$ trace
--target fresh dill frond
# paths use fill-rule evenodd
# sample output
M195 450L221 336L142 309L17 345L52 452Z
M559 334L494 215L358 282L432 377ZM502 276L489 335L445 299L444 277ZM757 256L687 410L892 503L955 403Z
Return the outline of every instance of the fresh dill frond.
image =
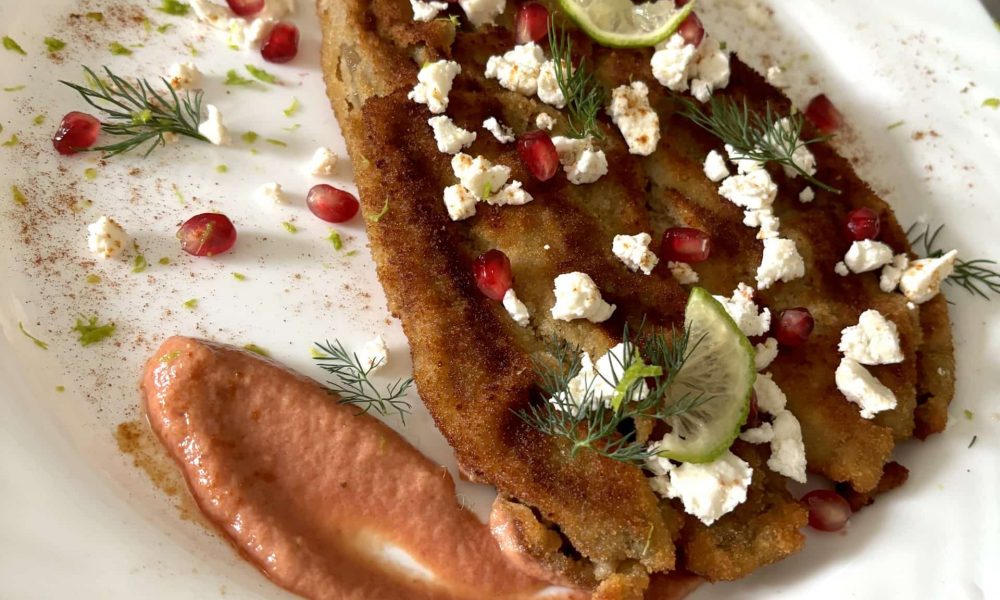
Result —
M710 99L708 112L688 98L676 96L676 100L682 105L679 113L718 138L747 159L763 163L773 162L790 168L812 184L826 191L839 194L840 190L818 180L794 161L795 152L801 148L828 140L832 136L822 136L807 140L800 139L805 121L803 115L798 113L782 116L773 111L769 103L762 115L750 110L745 99L740 103L731 98L717 95Z
M147 156L158 147L166 145L166 136L170 134L184 136L208 143L207 138L197 131L201 117L203 92L199 90L192 95L189 91L182 97L162 78L166 93L156 90L148 80L138 79L134 84L115 74L108 67L103 68L108 81L100 79L89 67L84 67L86 78L91 87L65 81L61 82L79 93L87 103L103 113L106 118L102 124L102 131L108 135L125 138L119 142L81 150L104 152L105 157L111 157L131 151L149 143L143 155Z
M554 67L554 73L560 89L565 99L568 116L568 124L571 137L603 139L603 134L598 124L597 117L605 102L605 91L594 75L588 68L584 58L574 67L572 41L565 28L554 25L554 19L550 18L548 28L548 39Z
M313 357L320 368L335 376L335 380L328 381L328 388L340 395L339 403L354 405L364 413L373 412L385 416L391 413L397 413L405 425L405 416L410 413L412 406L404 397L413 382L412 378L398 379L381 389L370 380L370 374L381 365L380 361L367 366L363 364L356 353L349 353L338 339L333 342L314 343L318 351Z
M991 300L990 294L1000 294L1000 271L997 270L1000 265L997 261L986 259L963 260L959 258L956 260L953 272L945 281L949 284L957 284L971 294L977 295L987 300ZM912 246L922 245L922 256L928 258L939 258L945 253L937 244L938 237L944 228L943 224L933 229L928 223L921 232L918 223L914 223L905 233Z

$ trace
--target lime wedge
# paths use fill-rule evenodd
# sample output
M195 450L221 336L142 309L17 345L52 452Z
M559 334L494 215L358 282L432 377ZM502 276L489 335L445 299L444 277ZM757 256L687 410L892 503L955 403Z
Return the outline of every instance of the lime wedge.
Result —
M721 304L702 288L696 287L691 290L685 314L685 325L690 328L689 357L677 375L668 393L668 401L676 402L702 394L706 400L689 410L666 420L672 429L659 444L659 455L681 462L702 463L712 462L731 446L747 416L756 373L753 347Z
M692 10L695 4L693 0L680 9L676 8L673 0L655 0L634 5L631 0L559 0L561 6L577 25L601 45L617 48L625 48L653 46L672 35Z

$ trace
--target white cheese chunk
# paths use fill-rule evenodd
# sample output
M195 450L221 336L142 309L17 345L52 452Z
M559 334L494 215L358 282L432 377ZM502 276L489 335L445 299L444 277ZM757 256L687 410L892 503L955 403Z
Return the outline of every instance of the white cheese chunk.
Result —
M572 183L578 185L593 183L608 173L608 164L606 156L603 150L594 150L592 138L580 139L555 136L552 141L568 179Z
M815 157L806 145L802 144L801 139L795 138L796 145L791 157L792 163L807 174L811 176L816 173L816 161ZM776 122L773 128L768 135L770 139L774 140L776 145L784 146L783 141L790 138L792 125L790 119L786 117ZM787 165L782 166L787 177L794 178L798 176L799 172Z
M871 309L865 311L861 314L857 325L848 327L842 330L839 349L845 356L862 364L869 365L893 364L902 362L904 358L896 324L884 317L879 311Z
M516 137L513 130L509 127L501 123L494 117L490 117L483 122L483 128L490 132L500 143L511 143L515 141Z
M779 237L780 219L775 216L771 208L764 208L764 209L744 211L744 218L743 223L748 226L759 228L756 238L761 240L771 238Z
M690 83L692 93L700 102L705 103L709 100L713 91L728 86L731 72L728 52L722 49L718 41L713 38L706 36L700 45L690 70L693 74L693 78Z
M310 174L317 177L327 177L334 174L338 160L338 156L329 147L319 147L313 154L306 168Z
M474 195L461 185L455 184L444 189L444 203L450 218L454 221L460 221L471 217L476 214L476 207L477 199Z
M258 190L257 195L263 201L269 204L283 204L287 203L287 199L280 184L276 182L269 182L262 185Z
M766 79L769 84L777 88L782 88L787 87L788 83L783 70L780 66L774 65L767 68L765 76Z
M730 173L723 157L719 152L713 150L708 153L704 162L703 170L708 179L717 183L728 177Z
M861 416L866 419L872 419L877 413L895 408L897 401L892 391L875 378L864 366L850 358L845 357L841 361L835 373L836 385L848 400L859 406Z
M748 174L753 171L764 169L764 163L749 157L729 144L725 144L724 148L729 158L737 167L738 174L743 175Z
M441 60L424 65L418 73L418 83L408 95L409 99L417 103L425 104L432 113L437 114L444 113L449 103L449 95L455 78L461 71L461 67L457 62L444 60Z
M774 438L774 432L771 423L766 422L755 428L750 428L741 432L738 437L742 440L752 444L757 444L770 443Z
M606 321L617 307L604 301L596 284L590 276L581 272L571 272L558 275L554 281L554 293L556 301L551 310L551 314L554 319L568 321L584 318L595 323Z
M572 407L588 406L590 408L597 408L602 404L610 409L612 400L616 393L617 384L621 381L625 371L632 363L635 348L632 344L620 343L612 348L594 363L586 352L581 356L580 371L568 383L567 389L568 395L558 395L550 399L551 403L561 410L568 402ZM640 379L632 383L626 391L624 402L636 401L646 397L650 391L645 381Z
M472 144L477 139L477 134L460 127L453 122L451 118L445 115L438 115L429 119L428 124L432 127L438 150L443 153L451 154L455 154L459 152L464 148Z
M767 289L777 281L788 282L804 276L805 272L804 262L793 240L782 238L770 238L764 240L764 248L761 263L757 270L756 278L759 289Z
M786 409L773 416L772 428L773 436L770 441L771 453L767 465L771 470L801 483L805 483L807 479L806 472L807 462L800 423L793 413Z
M566 100L558 81L555 70L555 62L551 59L542 64L538 74L537 85L537 95L540 101L553 106L558 109L563 109L566 105Z
M251 20L240 18L233 18L228 21L227 34L227 44L246 50L257 48L261 45L275 23L276 19L259 17Z
M808 186L800 192L799 197L800 202L804 203L808 203L812 202L815 198L815 193L812 187Z
M771 315L769 308L758 309L754 301L754 289L740 282L730 298L722 296L714 296L722 305L741 331L748 337L762 335L770 329Z
M551 131L554 127L556 122L554 118L547 113L543 112L538 114L535 120L535 124L538 129Z
M521 300L517 298L516 294L513 288L509 288L505 294L502 300L503 307L507 310L513 320L519 325L523 327L527 327L530 321L530 315L526 306Z
M478 199L486 199L502 189L510 175L510 168L503 165L494 165L483 156L479 156L474 159L466 154L460 153L453 157L451 164L455 175L459 180L461 184Z
M420 22L428 22L436 18L440 11L446 10L449 5L445 2L437 1L409 0L414 14L413 20Z
M771 365L778 355L778 343L776 339L772 337L768 337L763 343L756 344L755 349L755 365L758 372L762 371Z
M834 268L835 273L841 276L847 276L850 272L847 266L843 261L839 261Z
M198 128L198 132L209 140L210 143L217 145L225 145L229 143L229 135L228 131L224 125L221 113L215 105L209 104L206 106L207 114L206 120L199 124Z
M682 285L690 285L699 282L699 276L688 263L673 261L668 261L667 266L674 278Z
M915 260L910 263L901 276L899 287L908 300L916 304L921 304L933 298L939 293L942 282L948 278L953 271L957 256L957 251L953 250L938 258L930 258Z
M534 96L537 91L539 73L545 60L543 49L533 42L517 45L511 50L500 56L491 56L488 60L486 67L485 76L489 79L496 79L501 86L508 90L517 92L526 96Z
M675 33L665 41L656 46L656 50L652 56L650 64L654 76L660 84L673 91L680 92L688 90L689 68L694 58L697 48L689 43L679 34Z
M225 30L228 26L228 22L233 13L226 7L209 0L190 0L189 4L193 10L197 19L214 27Z
M119 223L113 219L102 215L97 221L88 226L88 247L90 252L103 259L115 258L121 255L131 239Z
M771 207L777 195L778 188L767 171L763 169L756 169L744 174L734 175L726 178L719 187L719 194L736 205L749 210L759 210Z
M612 252L617 257L633 272L640 271L649 276L660 259L648 248L652 238L648 233L643 232L636 235L616 235L613 241Z
M474 27L480 27L481 25L494 23L494 20L504 12L506 4L506 0L459 0L460 5L464 11L467 17Z
M264 8L258 13L260 17L267 18L278 19L295 13L295 0L266 0Z
M844 258L844 262L852 273L863 273L878 269L891 262L893 258L892 248L881 242L870 240L854 241Z
M786 409L787 399L785 395L778 385L773 381L773 377L769 374L762 373L758 375L754 385L754 391L756 395L758 408L761 411L773 415L777 415Z
M641 81L635 81L628 85L623 85L613 90L611 103L607 111L625 139L631 154L647 156L654 152L660 139L660 124L658 115L650 106L647 85Z
M753 471L750 465L728 450L713 462L701 464L685 463L671 468L668 475L660 476L668 479L658 492L665 497L681 499L685 512L696 517L706 525L710 525L745 501L752 476Z
M502 188L496 193L484 200L490 205L502 206L511 205L513 206L525 204L533 200L531 194L524 190L520 181L514 180Z
M184 62L182 63L174 63L168 69L166 78L170 86L176 90L197 89L201 86L202 78L202 72L192 62Z
M378 335L366 343L357 353L357 360L368 373L373 373L383 368L387 365L389 357L386 341L382 335Z
M880 289L886 293L890 293L896 290L901 280L903 273L909 266L909 260L906 254L898 254L893 257L892 263L883 266L880 278Z

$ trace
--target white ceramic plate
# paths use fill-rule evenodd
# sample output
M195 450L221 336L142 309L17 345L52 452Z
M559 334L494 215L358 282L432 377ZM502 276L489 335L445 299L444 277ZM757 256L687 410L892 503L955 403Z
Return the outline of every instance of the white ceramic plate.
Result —
M17 40L29 55L0 50L0 88L24 87L0 93L0 142L16 133L20 144L0 147L0 328L0 598L134 598L288 598L193 518L181 495L164 494L116 445L116 426L139 419L137 381L143 361L166 335L179 332L239 344L256 343L293 368L320 378L308 355L312 340L337 337L356 347L377 333L386 333L392 354L391 376L405 376L409 368L405 337L385 309L359 219L339 229L347 244L339 253L325 240L330 228L307 213L302 196L314 182L302 167L319 144L344 153L343 141L326 102L318 64L318 27L306 0L294 19L302 31L301 56L288 66L266 66L283 81L281 86L224 87L221 82L227 69L263 63L255 53L234 52L192 19L162 15L156 2L42 0L0 3L0 33ZM701 12L709 27L758 69L777 63L786 66L792 99L802 102L823 89L845 113L852 131L838 142L868 181L892 203L904 224L921 218L949 224L941 241L968 256L999 257L996 164L1000 151L1000 111L981 106L985 98L1000 96L1000 34L975 0L882 0L703 1ZM998 493L1000 410L996 404L1000 334L995 305L952 290L960 384L947 433L900 449L898 459L911 469L910 483L855 517L845 535L811 535L806 550L743 581L702 589L696 597L1000 598ZM109 65L122 74L159 76L172 61L191 59L207 74L206 99L220 107L237 141L226 149L184 142L144 159L133 155L101 163L89 156L58 158L47 141L62 114L85 105L57 79L81 80L80 65ZM230 214L241 232L236 251L211 261L182 255L173 234L181 220L209 209ZM85 227L102 214L113 216L135 237L151 266L137 275L124 262L95 263L87 252ZM454 459L420 405L401 432L429 456L454 470ZM113 339L82 349L70 331L78 315L96 315L119 326ZM268 180L282 183L292 202L271 206L254 196L257 188ZM459 492L481 515L489 505L491 491L458 481ZM56 36L69 43L56 60L46 57L43 37ZM332 182L353 190L350 167L345 159ZM113 41L136 46L132 57L112 56L106 46ZM256 155L237 137L246 130L259 132ZM19 332L18 322L50 345L44 352ZM14 206L9 186L23 190L29 205ZM282 113L295 97L303 108L290 119ZM103 24L69 13L104 12ZM140 12L151 21L151 32L132 19ZM151 469L165 466L155 458L138 461ZM299 226L297 235L283 229L285 220ZM84 178L86 168L98 169L95 181ZM287 148L265 143L264 138L282 139ZM192 297L199 301L196 310L181 308ZM155 28L167 22L174 26L162 35ZM88 274L99 275L101 284L87 284Z

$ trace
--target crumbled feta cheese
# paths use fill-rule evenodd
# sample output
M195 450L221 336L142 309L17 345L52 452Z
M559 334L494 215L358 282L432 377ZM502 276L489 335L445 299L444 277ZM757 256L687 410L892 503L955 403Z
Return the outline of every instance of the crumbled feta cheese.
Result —
M310 174L317 177L324 177L333 175L338 161L338 157L329 147L319 147L314 153L307 166L307 169Z
M452 160L451 164L455 175L460 181L462 185L478 199L486 199L502 189L510 175L510 168L503 165L494 165L483 156L479 156L474 159L467 154L459 153Z
M513 130L509 127L500 123L495 117L490 117L483 122L483 128L490 132L500 143L510 143L515 141L516 137Z
M708 102L713 90L725 88L729 84L730 72L729 52L722 50L719 43L714 39L706 36L700 45L696 56L690 70L694 73L694 77L690 82L692 94L702 103Z
M906 254L898 254L893 257L892 262L883 267L880 277L880 289L886 293L890 293L896 290L901 280L903 272L909 267L909 260Z
M772 65L766 71L766 79L769 84L777 88L785 88L788 84L783 69L777 65Z
M904 356L901 348L897 326L891 321L885 318L879 311L871 309L865 311L860 315L858 325L848 327L842 330L839 349L845 356L865 365L872 365L893 364L903 362Z
M805 272L804 262L796 247L794 240L783 238L770 238L764 240L764 248L761 263L757 270L756 278L759 289L767 289L776 281L788 282L804 276Z
M522 205L534 200L530 193L524 190L520 181L514 180L505 186L496 193L486 199L487 204L499 206L512 205Z
M242 18L233 18L228 21L227 32L227 45L235 46L245 50L256 48L260 46L272 27L277 22L273 19L260 17L249 21Z
M428 123L432 128L438 149L441 153L454 154L459 152L464 148L472 144L477 139L477 134L469 131L456 125L451 118L445 115L441 115L429 118Z
M608 165L606 156L603 150L593 150L593 138L580 139L555 136L552 141L568 179L572 183L578 185L591 183L598 180L608 172Z
M261 17L275 19L279 19L295 12L295 0L266 0L265 5L259 14Z
M436 18L440 11L446 10L448 5L446 2L417 0L409 0L414 14L413 20L420 22L428 22Z
M717 183L731 175L723 157L718 151L711 150L706 157L703 168L705 175L712 181Z
M489 79L496 79L500 85L506 89L520 93L526 96L532 96L536 94L539 74L545 59L543 49L533 42L517 45L511 50L500 56L491 56L488 60L486 67L485 76Z
M773 416L772 428L773 436L770 441L771 453L767 465L771 470L801 483L805 483L807 478L806 473L807 462L800 423L793 413L788 410L784 410Z
M725 144L724 148L729 158L737 167L738 174L743 175L749 174L753 171L764 169L764 163L750 158L745 154L729 144Z
M751 482L753 469L745 462L727 449L715 462L702 464L692 463L685 463L670 469L669 474L652 478L668 478L668 482L661 480L660 494L668 498L680 498L686 512L697 517L706 525L710 525L746 500L747 490Z
M861 410L861 416L866 419L872 419L877 413L895 408L898 403L892 391L875 378L867 369L855 360L846 357L841 360L835 374L835 379L838 388L848 400L858 405Z
M476 214L476 206L477 200L474 195L461 185L455 184L444 189L444 202L450 218L454 221L460 221L471 217Z
M424 65L418 73L418 83L408 95L409 99L421 104L425 104L432 113L437 114L443 113L447 109L449 102L448 96L451 90L455 78L461 71L461 67L457 62L444 60L441 60Z
M537 95L540 101L553 106L558 109L564 108L566 104L566 100L558 81L555 71L555 63L552 59L542 63L537 80Z
M128 245L130 238L123 228L113 219L102 215L97 221L88 226L88 247L91 252L101 258L106 259L118 257Z
M774 438L774 432L771 423L765 422L755 428L750 428L741 432L738 437L742 440L751 444L759 444L770 443Z
M759 410L775 416L786 409L787 399L785 395L778 385L773 381L773 377L769 374L761 374L758 375L754 385L754 391L756 395L758 408Z
M754 289L740 282L730 298L722 296L714 296L722 305L741 331L748 337L762 335L769 330L771 322L771 313L767 307L759 311L754 301Z
M192 62L185 62L181 63L174 63L169 67L166 78L170 86L175 90L196 89L200 87L202 79L202 74L198 68Z
M554 319L568 321L583 318L595 323L606 321L617 307L604 301L596 284L590 276L581 272L572 272L558 275L554 281L554 293L556 301L551 310L551 314Z
M227 8L210 0L190 0L189 4L199 20L219 29L224 29L228 28L228 22L232 14Z
M561 409L568 401L575 407L586 405L591 408L596 408L602 404L610 408L612 400L616 393L616 388L627 368L631 365L633 358L626 355L627 351L635 352L635 346L623 342L616 345L594 363L586 352L581 357L580 370L568 383L567 389L568 395L558 395L550 399L553 405ZM633 401L645 398L649 393L649 386L641 379L634 382L626 391L625 401Z
M796 146L791 157L792 163L804 172L811 176L816 173L816 159L808 147L801 143L801 139L796 138ZM773 128L768 134L769 139L778 140L782 140L788 137L792 126L789 118L785 117L776 122ZM787 177L794 178L799 175L798 171L787 165L783 165L784 171Z
M953 250L938 258L927 258L912 261L902 274L899 287L908 300L917 304L921 304L931 299L940 292L941 283L952 274L957 256L957 251Z
M744 218L743 223L748 226L759 228L756 238L761 240L771 238L779 237L779 233L780 219L774 215L772 209L768 208L744 211Z
M771 365L772 362L777 358L778 352L778 343L776 339L772 337L768 337L763 343L756 344L755 349L755 365L758 372L762 371Z
M523 327L527 327L530 320L530 315L525 304L517 298L514 288L510 288L505 294L502 300L503 307L507 310L513 320L519 325Z
M777 195L778 189L767 170L757 169L745 174L734 175L726 178L719 187L719 194L736 205L749 210L758 210L771 207Z
M215 105L209 104L206 106L207 114L207 119L198 126L198 132L209 140L212 144L219 145L225 145L229 143L229 134L224 125L221 113Z
M607 112L626 140L630 153L647 156L655 151L661 136L659 118L656 112L650 107L647 85L641 81L635 81L628 85L623 85L613 90L611 102Z
M388 350L385 338L380 334L366 343L357 353L357 359L361 366L366 369L369 373L373 373L381 369L387 365L388 359Z
M815 193L813 189L809 185L800 192L799 197L800 202L804 203L808 203L812 202L815 198Z
M554 127L556 122L554 118L547 113L543 112L538 114L535 120L535 124L538 129L551 131Z
M893 252L889 246L881 242L870 240L854 241L845 256L844 262L852 273L862 273L879 269L893 260Z
M276 182L269 182L262 185L258 190L258 197L269 203L276 204L285 204L287 199L280 184Z
M458 0L466 15L475 28L485 24L492 24L496 17L500 16L505 10L506 0Z
M682 285L690 285L699 282L699 276L688 263L673 261L668 261L667 266L674 278Z
M616 235L613 241L612 253L617 257L633 272L641 269L644 274L649 275L658 262L658 258L648 247L653 238L647 233L641 233L633 236L627 235Z
M688 71L696 51L696 47L690 44L679 34L675 33L665 41L656 46L656 50L652 56L650 64L654 76L660 84L673 91L680 92L688 90Z
M847 276L850 272L847 266L843 261L839 261L834 268L835 273L841 276Z

